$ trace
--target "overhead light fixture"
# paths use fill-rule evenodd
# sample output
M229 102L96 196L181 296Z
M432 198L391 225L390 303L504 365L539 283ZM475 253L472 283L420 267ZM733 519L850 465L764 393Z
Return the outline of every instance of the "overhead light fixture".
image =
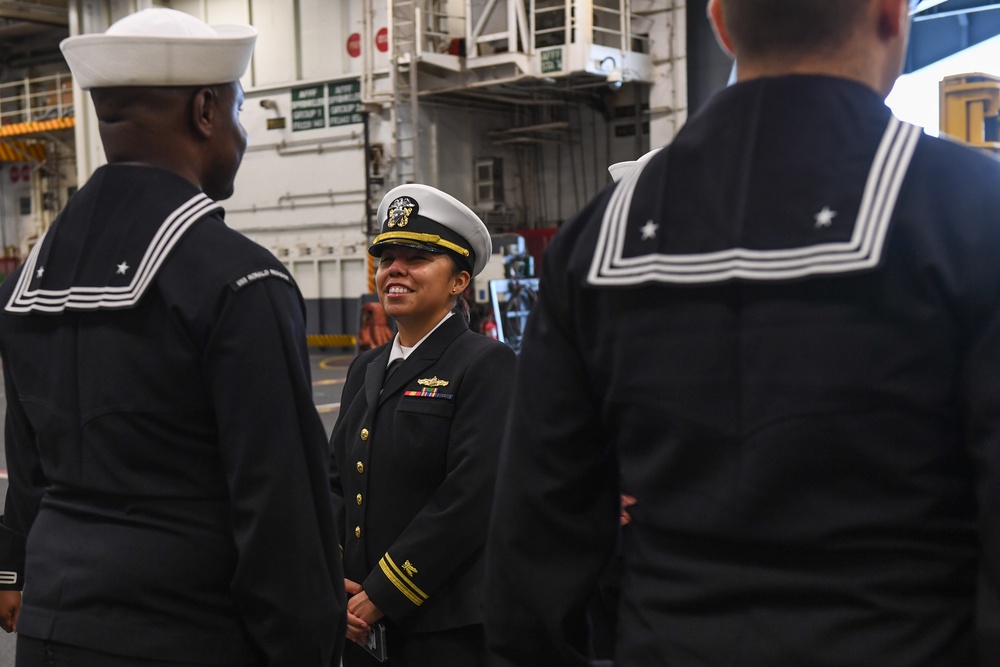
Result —
M622 70L618 68L616 61L613 57L608 56L601 60L599 66L601 70L606 72L607 85L613 90L620 90L624 81L624 76Z
M617 90L621 88L623 83L623 75L620 69L615 68L608 73L607 78L608 86L613 90Z

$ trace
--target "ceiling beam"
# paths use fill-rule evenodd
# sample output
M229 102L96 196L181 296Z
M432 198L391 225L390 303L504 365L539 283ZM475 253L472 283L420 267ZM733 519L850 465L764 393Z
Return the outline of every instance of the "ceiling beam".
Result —
M29 2L10 0L0 0L0 18L4 19L60 26L68 26L68 11L66 6L58 6Z
M911 27L908 52L904 72L908 73L922 68L1000 34L1000 3L973 7L966 7L959 11L947 11L937 14L915 17Z
M948 0L921 0L917 5L911 12L911 14L916 14L929 9L933 7L942 4Z

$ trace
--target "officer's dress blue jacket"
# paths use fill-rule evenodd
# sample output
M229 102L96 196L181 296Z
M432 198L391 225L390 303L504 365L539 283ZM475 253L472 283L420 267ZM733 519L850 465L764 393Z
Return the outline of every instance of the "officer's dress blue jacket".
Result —
M343 527L344 568L347 578L361 584L374 604L387 615L394 629L405 634L454 629L483 623L484 551L498 455L514 375L515 355L507 345L470 331L462 316L452 316L439 325L396 369L382 387L392 343L362 353L352 363L344 385L340 414L331 439L334 461L330 477ZM393 640L390 635L387 642L391 661Z
M24 587L19 633L120 655L184 662L298 667L337 665L344 629L343 575L326 475L329 459L324 431L312 401L301 295L281 264L265 250L224 225L220 206L178 175L148 167L113 165L100 168L73 198L21 268L0 286L0 338L7 403L6 448L10 476L1 567L9 586Z
M622 665L911 667L976 665L997 665L1000 574L1000 163L897 121L874 91L847 80L796 76L743 82L717 94L646 167L604 191L556 235L544 260L538 304L530 315L502 458L488 560L487 633L499 665L583 665L586 633L584 609L618 536L619 490L638 499L620 536L623 559L617 662Z

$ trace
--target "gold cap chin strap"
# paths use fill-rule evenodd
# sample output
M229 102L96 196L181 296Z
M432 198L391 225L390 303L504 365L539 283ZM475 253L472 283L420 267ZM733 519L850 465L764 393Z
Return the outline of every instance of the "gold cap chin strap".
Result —
M469 250L459 245L445 239L438 235L433 234L399 231L393 231L378 235L373 242L373 246L385 241L398 240L406 240L441 246L468 258L471 254Z

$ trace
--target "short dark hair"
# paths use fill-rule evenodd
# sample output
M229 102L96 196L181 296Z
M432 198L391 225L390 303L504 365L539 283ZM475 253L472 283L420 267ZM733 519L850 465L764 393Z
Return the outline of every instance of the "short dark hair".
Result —
M871 0L722 0L726 26L738 54L756 58L778 55L803 55L831 50L850 38Z

